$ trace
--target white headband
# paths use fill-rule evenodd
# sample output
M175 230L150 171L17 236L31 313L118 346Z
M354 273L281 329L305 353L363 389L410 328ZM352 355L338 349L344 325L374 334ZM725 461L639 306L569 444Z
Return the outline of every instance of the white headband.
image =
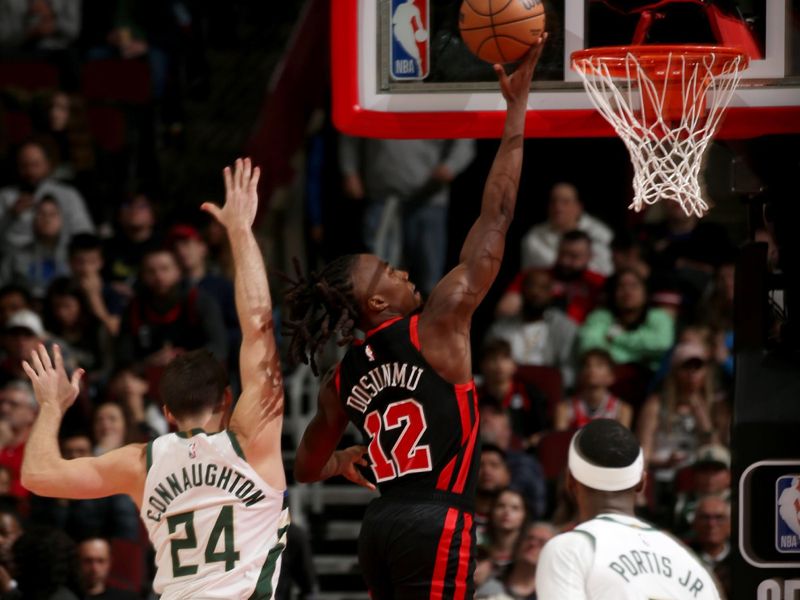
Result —
M590 463L581 456L577 448L577 440L580 430L573 437L570 445L568 463L570 471L575 479L590 488L603 491L620 491L632 488L642 480L644 462L641 448L635 461L630 466L615 468L601 467Z

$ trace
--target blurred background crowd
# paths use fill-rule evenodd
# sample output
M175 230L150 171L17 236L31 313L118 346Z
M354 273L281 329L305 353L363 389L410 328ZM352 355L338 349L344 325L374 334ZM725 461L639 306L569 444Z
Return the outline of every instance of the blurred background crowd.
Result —
M0 598L145 598L150 592L152 557L134 504L126 497L73 501L34 497L19 485L21 458L38 407L19 363L38 343L62 345L68 367L87 370L83 392L65 420L60 443L66 458L94 455L168 432L156 389L163 367L181 351L206 347L228 366L234 390L239 338L225 233L196 209L203 200L220 200L221 168L245 150L267 171L259 230L272 274L296 255L311 270L340 253L369 250L408 270L411 278L426 295L456 259L465 232L476 215L496 141L355 139L337 135L327 117L324 55L312 59L309 33L318 25L299 6L237 1L222 7L203 0L0 0L0 497ZM483 441L477 513L479 526L478 597L534 599L537 554L548 538L574 524L575 509L564 489L564 470L570 433L596 417L615 418L638 434L651 482L640 499L640 513L688 542L726 586L730 528L730 432L733 377L733 302L736 247L746 238L746 211L734 202L702 221L667 203L638 216L627 212L629 169L620 141L616 140L529 141L519 207L500 277L475 319L473 339ZM354 545L347 524L357 523L367 497L342 498L334 491L298 503L288 547L279 597L367 597L363 589L337 577L354 575ZM314 383L302 366L286 365L291 423L285 442L288 471ZM771 269L780 269L768 213L750 229L768 245ZM781 298L775 297L772 317L779 332ZM593 158L595 167L579 168L581 157ZM280 312L280 284L272 288ZM332 553L331 542L347 540Z

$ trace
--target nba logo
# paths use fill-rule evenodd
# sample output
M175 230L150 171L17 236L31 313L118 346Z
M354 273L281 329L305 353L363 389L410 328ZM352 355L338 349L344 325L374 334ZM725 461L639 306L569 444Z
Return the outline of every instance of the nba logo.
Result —
M369 362L373 362L375 361L375 357L374 353L372 349L369 345L365 345L365 353L367 357Z
M427 77L429 73L429 0L392 0L391 8L390 72L393 80L421 80Z
M776 486L776 549L782 553L800 553L800 474L782 476L777 479Z

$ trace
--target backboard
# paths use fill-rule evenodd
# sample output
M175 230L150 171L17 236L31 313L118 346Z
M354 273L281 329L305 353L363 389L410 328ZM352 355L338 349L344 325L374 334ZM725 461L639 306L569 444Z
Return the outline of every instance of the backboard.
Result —
M782 133L800 133L800 2L791 0L546 0L548 45L537 68L526 124L527 137L613 137L614 131L593 108L576 72L570 70L570 53L589 47L638 43L665 43L734 45L746 49L752 61L729 107L718 137L743 138ZM332 5L331 43L334 124L342 131L352 135L396 138L457 137L500 137L505 109L491 66L475 58L464 45L458 32L459 0L335 0ZM413 41L403 40L403 28L412 34Z

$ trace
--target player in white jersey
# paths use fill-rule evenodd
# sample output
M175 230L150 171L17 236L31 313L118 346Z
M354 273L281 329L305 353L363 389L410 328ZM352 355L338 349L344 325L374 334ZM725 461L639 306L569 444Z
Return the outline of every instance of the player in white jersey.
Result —
M552 538L542 549L536 575L538 600L718 600L720 596L715 580L691 551L671 536L634 516L636 494L644 489L645 477L642 451L634 435L615 420L599 419L589 423L573 437L569 452L568 489L577 502L581 524L571 531Z
M162 436L149 444L131 444L95 458L62 459L56 438L63 415L79 393L80 369L69 380L57 345L53 363L41 345L24 367L33 384L41 410L28 441L22 471L22 485L39 495L80 500L127 493L136 503L156 550L157 574L153 586L162 599L207 599L270 598L275 588L289 520L285 499L286 484L280 442L283 413L283 385L273 329L272 305L262 256L251 230L258 204L257 189L259 170L247 159L224 171L226 192L225 207L202 206L226 228L234 257L236 306L242 333L240 364L242 393L231 416L232 400L223 369L206 350L179 355L166 369L160 388L168 419L177 426L179 433ZM349 469L361 452L344 453L338 463Z

